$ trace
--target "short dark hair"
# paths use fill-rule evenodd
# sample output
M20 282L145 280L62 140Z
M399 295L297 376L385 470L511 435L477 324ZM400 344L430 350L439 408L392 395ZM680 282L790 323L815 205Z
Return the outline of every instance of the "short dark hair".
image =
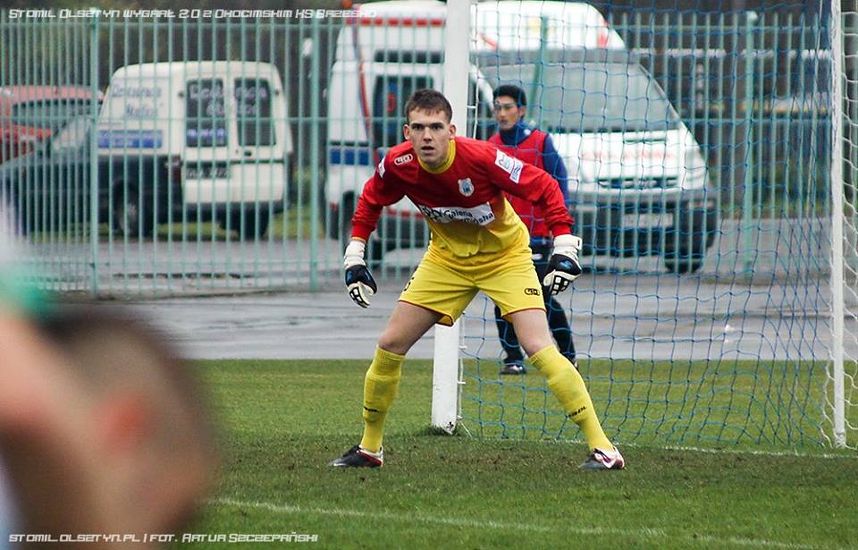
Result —
M493 91L493 99L503 96L507 96L516 99L518 106L527 106L527 99L524 90L518 86L509 84L505 84L500 86Z
M412 94L405 106L405 117L407 122L409 113L415 110L421 110L432 113L437 112L443 112L446 116L449 123L452 119L452 106L444 95L436 90L430 89L419 89Z

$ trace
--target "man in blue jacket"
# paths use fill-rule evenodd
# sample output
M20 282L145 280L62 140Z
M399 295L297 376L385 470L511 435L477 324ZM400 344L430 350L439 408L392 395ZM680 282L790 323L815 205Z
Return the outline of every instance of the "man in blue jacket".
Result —
M524 121L527 108L526 94L520 87L513 85L501 85L493 93L493 111L500 130L487 140L509 155L543 169L556 180L567 203L569 202L566 168L548 133L528 126ZM530 245L533 255L533 259L540 281L544 277L552 251L552 236L541 212L537 206L523 199L507 194L507 199L530 231ZM561 353L577 368L576 354L569 323L561 305L551 294L546 292L543 296L550 329ZM524 357L516 334L511 324L502 318L499 307L495 306L495 316L500 340L505 356L500 374L505 375L525 374Z

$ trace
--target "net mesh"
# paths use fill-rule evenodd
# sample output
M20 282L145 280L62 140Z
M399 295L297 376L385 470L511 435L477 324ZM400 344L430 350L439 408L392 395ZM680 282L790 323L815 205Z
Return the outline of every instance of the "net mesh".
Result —
M784 448L831 443L835 405L832 362L831 215L832 101L846 105L843 154L847 217L846 272L848 301L855 304L855 162L855 55L855 10L844 13L844 97L833 97L830 5L826 3L766 3L739 10L690 8L665 10L654 2L651 6L599 5L605 24L595 20L595 35L612 36L597 44L566 44L563 52L552 47L561 35L550 17L535 9L498 33L524 33L523 43L537 33L541 47L514 55L477 49L471 54L487 87L510 82L527 91L530 102L525 122L549 132L567 166L575 232L584 238L584 273L560 300L571 324L579 367L609 436L620 442ZM521 377L498 375L507 355L500 343L491 302L482 297L465 313L461 375L461 426L484 437L554 439L578 439L578 428L567 420L536 369ZM855 308L847 309L845 420L854 440Z

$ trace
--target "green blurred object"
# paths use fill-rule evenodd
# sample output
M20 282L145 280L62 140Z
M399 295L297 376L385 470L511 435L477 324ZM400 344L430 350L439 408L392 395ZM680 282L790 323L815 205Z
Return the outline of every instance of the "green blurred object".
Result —
M51 312L52 301L49 293L38 286L32 273L21 267L0 266L0 303L4 307L20 312L29 317L33 317L38 319L43 318Z

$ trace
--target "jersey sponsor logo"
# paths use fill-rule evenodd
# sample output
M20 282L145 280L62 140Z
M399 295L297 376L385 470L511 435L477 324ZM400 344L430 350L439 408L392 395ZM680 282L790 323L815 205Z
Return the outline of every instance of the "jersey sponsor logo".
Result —
M523 168L523 162L516 159L516 163L510 175L510 179L516 184L520 182L521 173Z
M394 161L395 166L400 166L410 162L414 160L414 156L410 153L397 157Z
M534 296L538 296L541 294L540 293L539 289L535 288L525 288L524 290L524 294L527 295Z
M488 224L495 220L495 216L489 204L485 203L474 207L469 208L452 206L446 207L431 207L423 205L418 205L418 209L428 220L440 223L449 223L453 221L458 221L483 226Z
M472 195L475 189L473 184L470 178L466 178L464 179L458 180L459 190L463 196L468 197Z
M520 178L523 166L523 162L508 155L499 149L496 153L496 157L495 164L510 175L510 180L517 184L520 182Z
M495 164L502 169L508 173L510 173L512 168L512 164L513 158L506 154L501 150L497 150Z
M384 162L385 159L383 157L379 163L378 163L377 167L377 171L379 175L379 177L383 178L384 176L385 171Z

